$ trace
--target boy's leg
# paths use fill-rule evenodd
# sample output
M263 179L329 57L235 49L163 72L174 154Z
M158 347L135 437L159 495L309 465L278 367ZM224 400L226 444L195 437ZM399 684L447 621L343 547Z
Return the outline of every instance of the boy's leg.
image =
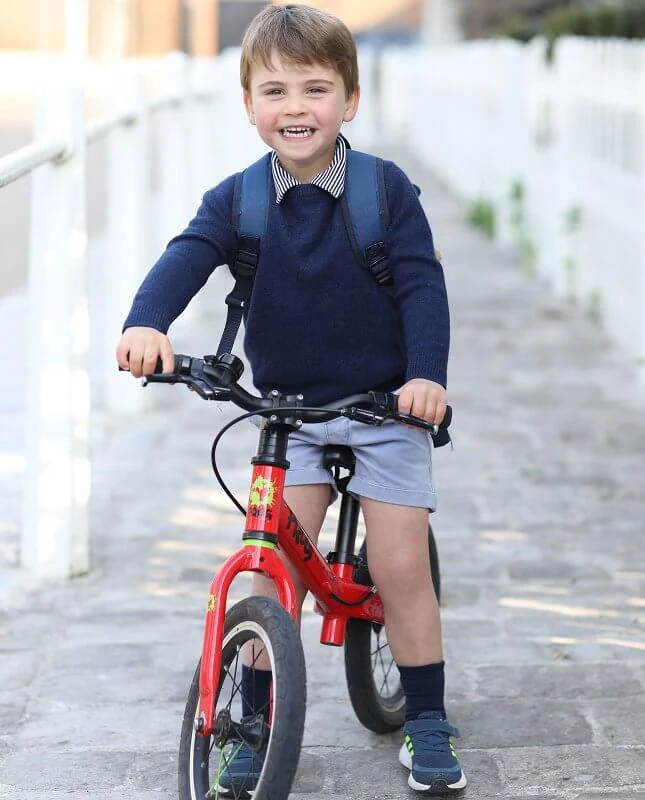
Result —
M410 769L409 785L416 790L440 792L465 788L466 780L458 761L452 740L459 733L446 719L444 701L444 670L440 615L429 568L428 535L428 510L423 508L390 504L362 497L361 502L366 524L369 570L383 602L386 628L391 651L398 666L406 699L406 721L404 731L404 743L399 754L400 762Z
M440 615L429 569L428 534L428 509L397 505L361 498L361 504L368 534L367 543L369 570L384 604L389 645L397 664L411 666L442 662L443 658Z

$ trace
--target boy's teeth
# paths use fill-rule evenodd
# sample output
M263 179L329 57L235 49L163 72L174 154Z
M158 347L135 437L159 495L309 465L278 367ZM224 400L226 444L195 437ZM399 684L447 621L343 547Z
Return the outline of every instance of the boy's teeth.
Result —
M310 135L313 129L307 128L286 128L282 131L284 135L294 137L304 137Z

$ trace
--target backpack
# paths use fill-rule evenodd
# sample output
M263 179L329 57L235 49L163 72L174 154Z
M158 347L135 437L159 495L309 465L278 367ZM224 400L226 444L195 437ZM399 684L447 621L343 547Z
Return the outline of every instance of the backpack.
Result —
M232 223L237 235L237 253L229 268L235 280L235 285L226 298L227 317L217 354L231 353L242 320L244 309L250 298L257 266L259 261L262 237L266 232L272 180L270 160L264 156L236 177L232 210ZM346 174L344 190L339 199L344 223L357 261L363 268L368 269L378 283L391 293L391 277L384 244L386 231L390 221L388 212L382 159L368 154L347 148ZM415 185L415 189L419 195L421 190Z

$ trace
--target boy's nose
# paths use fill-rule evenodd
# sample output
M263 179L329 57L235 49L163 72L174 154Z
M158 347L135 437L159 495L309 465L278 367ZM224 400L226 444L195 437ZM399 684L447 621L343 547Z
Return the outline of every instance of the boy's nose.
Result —
M298 97L290 97L287 102L285 110L287 114L296 115L301 113L305 110L304 108L304 104L302 99Z

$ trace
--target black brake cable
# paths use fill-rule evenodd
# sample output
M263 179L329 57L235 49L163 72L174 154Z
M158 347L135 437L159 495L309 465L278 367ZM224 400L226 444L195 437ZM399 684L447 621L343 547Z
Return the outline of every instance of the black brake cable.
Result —
M258 415L259 412L255 411L245 413L235 418L224 426L217 434L214 439L211 448L211 465L215 476L220 486L237 509L246 517L247 510L236 498L226 484L218 468L216 458L216 450L224 434L234 426L244 420Z
M296 406L292 407L284 407L260 409L245 413L235 418L224 426L214 438L211 448L211 465L215 476L220 486L236 508L246 517L247 510L237 499L226 484L218 468L216 458L216 450L224 434L237 424L247 419L257 416L262 416L267 417L278 413L291 413L295 414L305 412L309 413L314 412L318 412L322 415L328 413L334 413L334 410L317 407L309 407ZM338 416L344 416L339 411Z

